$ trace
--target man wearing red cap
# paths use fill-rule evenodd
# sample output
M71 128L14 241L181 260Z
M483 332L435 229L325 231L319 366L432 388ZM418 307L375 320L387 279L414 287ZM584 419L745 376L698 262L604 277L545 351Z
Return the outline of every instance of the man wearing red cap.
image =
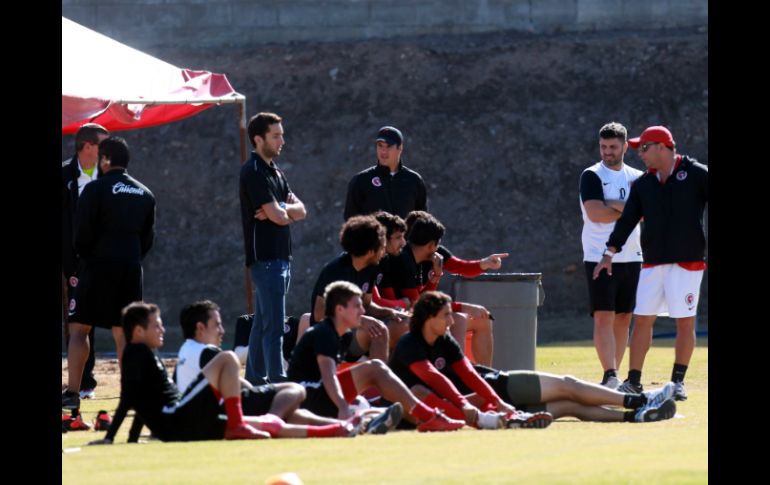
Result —
M612 258L621 248L637 223L644 217L641 239L644 262L640 275L635 308L635 327L631 340L629 377L618 390L624 391L642 391L641 370L651 343L652 328L657 315L666 313L676 320L677 330L674 365L671 379L676 385L675 400L687 400L683 380L695 346L695 320L705 262L706 239L703 224L703 213L708 200L708 168L690 157L677 154L673 138L669 130L662 126L648 127L638 138L629 139L629 145L638 150L647 170L633 185L623 212L607 242L607 247L601 260L594 270L593 278L597 278L603 269L612 272Z

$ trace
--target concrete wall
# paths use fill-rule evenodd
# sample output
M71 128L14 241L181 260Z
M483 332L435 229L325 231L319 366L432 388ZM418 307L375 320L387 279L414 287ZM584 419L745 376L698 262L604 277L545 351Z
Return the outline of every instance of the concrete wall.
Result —
M172 46L183 44L198 47L239 46L270 42L282 42L309 40L327 41L442 33L466 33L508 30L537 33L565 31L589 31L630 28L641 29L688 27L706 25L708 21L708 0L278 0L62 0L62 16L137 48Z

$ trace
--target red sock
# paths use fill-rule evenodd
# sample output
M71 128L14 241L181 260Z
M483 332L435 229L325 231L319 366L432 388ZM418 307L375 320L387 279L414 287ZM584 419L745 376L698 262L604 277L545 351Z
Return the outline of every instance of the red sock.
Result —
M450 402L439 397L435 394L431 393L421 400L429 407L436 408L442 410L448 417L459 420L465 421L465 416L461 409L460 409Z
M410 415L414 417L419 421L422 422L430 420L435 414L435 411L424 404L418 401L418 402L410 412L409 410Z
M307 426L307 437L331 437L346 436L348 433L343 424L339 423L338 424L334 424L319 426Z
M210 384L210 386L215 397L218 403L220 401L222 397L220 393L214 386Z
M241 397L239 395L224 399L224 405L227 416L227 428L232 429L244 424L243 415L241 404Z

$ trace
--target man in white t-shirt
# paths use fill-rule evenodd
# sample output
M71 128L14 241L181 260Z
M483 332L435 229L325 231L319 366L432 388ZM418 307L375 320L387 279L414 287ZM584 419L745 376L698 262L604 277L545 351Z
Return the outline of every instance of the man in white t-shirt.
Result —
M643 172L624 164L624 155L628 148L626 127L616 122L610 122L601 128L599 134L599 144L601 160L583 171L580 181L580 197L583 222L582 241L586 273L588 284L591 313L594 319L594 344L604 372L601 384L614 389L620 385L617 373L627 344L630 323L635 303L642 258L639 225L635 227L622 251L615 255L612 275L605 273L593 280L593 271L603 254L608 236L614 228L615 222L621 215L632 184Z

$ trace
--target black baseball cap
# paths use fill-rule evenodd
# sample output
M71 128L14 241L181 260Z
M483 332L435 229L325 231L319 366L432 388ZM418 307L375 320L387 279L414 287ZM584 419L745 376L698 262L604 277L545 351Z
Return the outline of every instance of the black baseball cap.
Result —
M378 132L377 136L376 141L381 141L385 142L388 146L396 144L400 146L403 142L403 136L401 132L396 128L391 126L383 126Z

